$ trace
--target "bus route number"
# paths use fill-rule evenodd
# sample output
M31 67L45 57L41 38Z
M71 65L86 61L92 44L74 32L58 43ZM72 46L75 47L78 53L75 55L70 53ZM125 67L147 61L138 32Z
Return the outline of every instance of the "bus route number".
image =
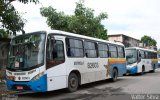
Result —
M93 62L95 63L87 63L87 67L90 68L98 68L99 66L98 62Z

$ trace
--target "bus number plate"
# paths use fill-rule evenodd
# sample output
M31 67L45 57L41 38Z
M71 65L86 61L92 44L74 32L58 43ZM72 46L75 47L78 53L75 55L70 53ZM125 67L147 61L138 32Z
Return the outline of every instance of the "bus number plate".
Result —
M23 88L23 86L17 86L15 87L19 90L22 90Z

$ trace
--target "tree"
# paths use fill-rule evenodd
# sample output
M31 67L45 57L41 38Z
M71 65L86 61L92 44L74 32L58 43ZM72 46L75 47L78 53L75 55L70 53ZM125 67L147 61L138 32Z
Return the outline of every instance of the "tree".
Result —
M42 16L47 18L47 23L49 27L50 25L51 29L54 29L61 30L71 32L78 34L94 37L103 39L107 39L107 31L101 23L101 21L107 18L107 14L105 13L101 13L97 16L94 16L94 10L86 7L84 6L84 2L81 2L81 0L80 1L76 3L76 7L74 13L74 15L65 15L64 12L60 12L56 11L57 10L51 7L52 6L46 7L42 7L40 10Z
M16 0L22 3L26 4L30 2L31 4L31 2L38 3L39 3L39 0ZM14 1L17 1L15 0L2 0L2 1L6 2L7 5Z
M8 38L8 35L4 29L0 29L0 38Z
M25 24L25 22L26 20L22 18L18 11L16 11L16 10L12 4L10 3L17 0L2 0L0 2L0 29L4 31L4 29L6 34L11 34L16 35L16 32L22 31L23 34L24 32L23 28ZM20 2L25 4L31 2L38 3L38 0L18 0ZM3 31L1 34L3 33L4 35Z
M154 39L149 36L145 35L141 38L141 42L145 43L147 47L148 46L156 46L157 43L155 39Z

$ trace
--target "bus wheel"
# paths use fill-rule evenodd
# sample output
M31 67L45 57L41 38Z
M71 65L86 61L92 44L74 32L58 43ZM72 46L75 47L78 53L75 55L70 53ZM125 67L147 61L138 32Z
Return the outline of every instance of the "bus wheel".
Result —
M68 81L68 90L69 92L73 92L77 90L78 88L78 78L76 74L75 73L71 73L69 76Z
M141 75L143 75L145 71L145 67L143 65Z
M113 82L117 81L118 73L117 69L115 68L114 67L112 74L111 82L112 81Z

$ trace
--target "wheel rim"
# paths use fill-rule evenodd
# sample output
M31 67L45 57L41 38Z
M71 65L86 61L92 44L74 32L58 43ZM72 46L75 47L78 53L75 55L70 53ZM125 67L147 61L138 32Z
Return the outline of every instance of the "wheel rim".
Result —
M70 84L71 88L76 88L77 86L77 81L75 77L74 77L70 79Z

